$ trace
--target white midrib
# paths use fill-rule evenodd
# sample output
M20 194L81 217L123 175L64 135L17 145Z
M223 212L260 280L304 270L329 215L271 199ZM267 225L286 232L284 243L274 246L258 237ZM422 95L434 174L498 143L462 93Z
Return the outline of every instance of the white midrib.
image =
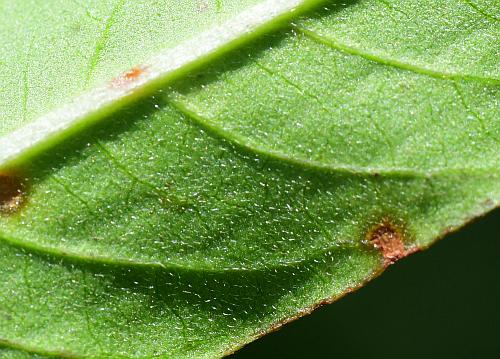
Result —
M198 35L175 47L166 50L136 68L142 71L136 78L128 80L123 79L104 84L70 101L66 104L18 129L0 138L0 168L10 167L22 161L28 156L64 138L84 126L104 117L114 110L155 88L217 54L265 30L268 25L307 8L320 2L320 0L264 0L264 1L243 11L226 22Z

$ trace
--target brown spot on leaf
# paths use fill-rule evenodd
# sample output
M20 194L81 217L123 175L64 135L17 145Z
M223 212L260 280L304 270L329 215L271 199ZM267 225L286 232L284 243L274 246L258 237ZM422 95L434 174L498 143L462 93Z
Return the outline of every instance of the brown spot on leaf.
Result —
M133 68L123 73L119 76L115 78L111 81L111 84L115 87L122 87L138 79L142 75L145 73L145 69L140 67L133 67Z
M25 183L23 179L19 176L11 174L5 173L0 173L0 214L11 214L17 211L21 207L24 202L25 196Z
M405 246L403 232L395 225L389 221L384 220L367 233L367 239L372 245L382 253L384 260L384 265L387 266L392 264L398 260L405 257L416 250L415 248L407 249Z

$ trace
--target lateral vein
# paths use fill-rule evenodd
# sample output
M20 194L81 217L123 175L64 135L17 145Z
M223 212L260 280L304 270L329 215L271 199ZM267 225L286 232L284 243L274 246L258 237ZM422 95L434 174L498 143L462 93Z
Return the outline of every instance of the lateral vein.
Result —
M294 29L308 38L316 42L353 56L357 56L380 64L396 68L402 70L409 71L435 78L445 80L457 80L470 81L493 85L500 85L500 78L494 78L448 72L444 72L406 62L397 59L385 57L375 54L341 42L335 39L319 34L316 32L300 26L294 25Z

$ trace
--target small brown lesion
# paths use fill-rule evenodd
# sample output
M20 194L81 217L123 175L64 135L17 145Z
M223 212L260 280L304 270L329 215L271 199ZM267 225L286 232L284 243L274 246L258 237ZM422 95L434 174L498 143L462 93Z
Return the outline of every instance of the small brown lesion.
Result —
M117 88L122 87L137 80L138 79L144 74L146 69L144 67L136 66L118 76L111 81L112 86Z
M368 242L381 252L384 259L384 266L388 266L418 250L416 247L408 247L405 245L404 234L403 230L389 220L383 220L372 228L367 234L367 238Z
M0 172L0 214L4 214L8 215L17 212L22 206L25 202L26 190L26 182L21 176L14 174L4 172Z

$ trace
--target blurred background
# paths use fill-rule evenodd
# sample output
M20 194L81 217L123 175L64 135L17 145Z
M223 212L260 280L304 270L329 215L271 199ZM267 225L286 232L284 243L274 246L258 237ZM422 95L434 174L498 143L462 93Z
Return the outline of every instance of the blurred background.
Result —
M448 236L427 250L404 259L389 268L386 272L363 288L330 305L324 306L308 316L289 324L279 331L248 345L229 359L264 358L385 358L441 358L500 358L500 209L488 215L465 227L462 231Z

